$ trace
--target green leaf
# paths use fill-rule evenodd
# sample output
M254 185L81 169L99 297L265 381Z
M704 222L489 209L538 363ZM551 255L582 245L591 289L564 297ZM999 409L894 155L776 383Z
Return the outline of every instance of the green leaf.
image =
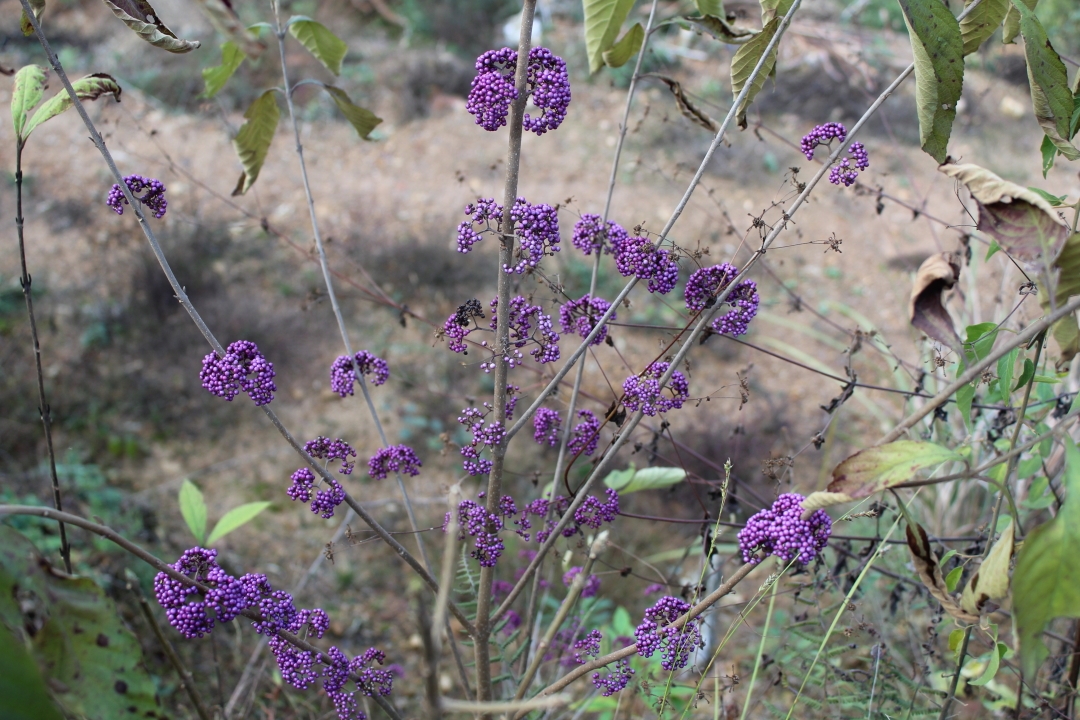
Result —
M1063 155L1071 161L1080 160L1080 151L1069 142L1071 120L1074 110L1074 103L1065 65L1053 48L1039 19L1021 0L1011 0L1020 15L1020 27L1023 38L1030 87L1035 116L1046 135Z
M977 51L984 41L988 39L1002 23L1010 6L1010 0L984 0L960 22L961 35L963 42L963 52L965 56ZM973 0L966 0L965 5L970 5Z
M1013 610L1020 647L1022 672L1032 678L1049 653L1042 639L1042 631L1051 620L1061 617L1080 618L1080 583L1075 582L1080 575L1080 452L1073 441L1065 435L1066 460L1064 477L1065 500L1056 516L1027 534L1018 554L1013 576Z
M16 139L23 140L22 132L26 122L27 115L41 100L47 86L48 72L46 68L36 65L26 65L15 74L12 93L11 106L11 112Z
M965 633L964 629L957 628L950 632L948 640L948 645L950 652L951 652L958 656L959 652Z
M1054 295L1055 304L1059 306L1067 302L1070 297L1080 294L1080 233L1074 233L1067 238L1053 264L1053 268L1057 273L1057 280ZM1050 330L1061 351L1059 364L1069 363L1080 351L1080 327L1074 314L1070 314L1055 322ZM1050 311L1051 303L1050 292L1045 292L1040 295L1040 304L1044 312Z
M949 592L954 592L963 574L963 566L955 568L949 572L945 579L946 586Z
M241 195L247 192L256 180L266 157L280 118L280 111L272 90L268 90L253 102L245 113L246 121L233 140L233 144L244 169L234 190L232 196Z
M733 25L723 18L711 15L702 15L700 16L685 16L685 19L699 29L728 44L742 44L758 33L757 31Z
M351 99L345 91L333 86L324 85L324 87L331 96L339 110L352 125L362 139L369 140L371 131L383 120L371 112L352 103Z
M1001 246L997 242L996 240L991 239L987 252L984 259L984 262L990 259L996 253L1001 250Z
M1042 170L1044 178L1046 178L1050 169L1053 167L1058 150L1053 140L1048 136L1044 134L1044 137L1040 147L1040 151L1042 159Z
M253 60L266 50L266 45L246 28L232 7L229 0L196 0L201 10L216 30L235 46L242 50L245 55Z
M968 326L966 330L966 345L969 353L974 353L976 361L985 358L991 351L998 335L997 325L991 321Z
M833 472L833 479L828 488L829 492L846 494L854 499L862 498L912 479L918 471L952 461L962 461L962 456L949 448L932 443L902 440L883 445L867 448L852 455L836 466Z
M318 60L335 76L340 74L342 62L347 52L347 44L322 24L303 16L295 16L289 20L289 32Z
M1036 193L1053 206L1058 207L1062 205L1067 197L1068 196L1056 196L1039 188L1029 186L1028 190Z
M102 0L112 12L118 18L143 40L154 46L173 53L186 53L201 46L200 41L189 41L180 39L162 22L154 9L147 0Z
M1020 33L1020 15L1017 9L1010 4L1005 17L1003 31L1003 44L1010 44L1014 43L1015 39ZM1034 10L1039 0L1023 0L1026 6L1030 9Z
M221 45L222 61L220 65L203 69L202 74L205 86L202 96L206 98L212 98L221 90L243 62L245 55L237 45L230 40Z
M762 11L762 25L766 25L775 18L781 18L787 14L793 4L793 0L760 0L760 4Z
M62 720L62 716L50 699L45 683L38 668L23 643L16 641L15 637L4 627L0 625L0 716L8 720Z
M183 518L198 544L203 545L206 537L207 517L207 507L202 493L190 480L184 479L178 495L179 507Z
M726 18L726 12L724 8L722 0L695 0L695 5L702 16L710 16L723 19Z
M1016 362L1019 356L1019 349L1015 348L1004 356L999 359L997 365L997 374L1001 390L1002 400L1009 405L1009 400L1010 390Z
M603 64L603 53L612 47L634 3L634 0L583 0L585 41L590 73L596 73Z
M241 505L227 512L217 523L206 541L207 545L212 546L215 542L231 532L239 528L250 521L272 504L271 502L254 502Z
M119 103L122 90L114 78L106 73L96 73L76 80L71 84L79 100L95 100L103 95L112 95ZM65 88L61 90L39 107L30 118L25 127L23 133L24 141L29 137L33 130L48 120L62 113L72 107L73 103Z
M978 615L996 609L997 605L989 605L990 601L1002 600L1007 596L1009 588L1009 570L1014 548L1015 522L1010 522L993 545L978 569L970 578L962 594L961 607L967 612ZM1000 519L1007 522L1011 520L1006 514Z
M922 149L939 163L944 163L957 105L962 93L964 68L962 39L959 24L947 6L938 0L899 0L910 35L915 67L917 108Z
M35 17L39 23L46 6L45 0L28 0ZM34 34L33 26L24 10L21 15L20 24L21 30L26 37Z
M777 32L782 21L780 18L775 18L763 26L761 32L754 36L738 49L732 59L730 66L733 98L738 98L758 62L764 54L767 47ZM763 86L766 80L774 70L777 56L777 48L774 48L765 61L738 110L736 119L740 128L747 128L746 113L750 105Z
M635 469L632 465L629 469L610 473L604 480L606 485L622 494L669 487L678 483L685 479L686 471L680 468L670 467L651 467Z
M635 23L619 41L613 45L611 49L604 51L602 55L603 60L606 65L613 68L621 67L639 52L644 42L644 29L640 23Z
M968 684L974 686L982 686L988 684L996 675L999 669L1000 661L1008 650L1008 646L1004 643L997 642L995 648L990 651L988 660L984 671L980 677L976 679L968 681Z
M1035 372L1035 366L1031 359L1025 358L1022 372L1016 384L1012 389L1013 392L1028 384L1034 376Z
M622 636L629 637L633 637L634 633L634 626L629 613L624 607L620 606L615 609L612 616L611 627L614 632L612 637Z

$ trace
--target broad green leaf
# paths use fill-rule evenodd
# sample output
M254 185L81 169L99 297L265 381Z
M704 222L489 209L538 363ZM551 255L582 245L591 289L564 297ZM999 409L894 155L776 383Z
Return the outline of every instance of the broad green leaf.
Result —
M585 41L590 73L596 73L603 64L603 53L612 47L634 3L634 0L583 0Z
M1016 363L1020 352L1018 348L1015 348L1004 356L999 359L997 365L997 374L1001 390L1002 400L1009 405L1009 395L1011 394L1012 380Z
M14 77L11 104L11 112L15 134L17 139L21 140L28 113L40 102L47 86L48 72L46 68L36 65L27 65L19 70Z
M956 655L958 655L965 633L964 629L957 628L950 632L948 640L948 646L950 651Z
M987 602L1005 599L1009 589L1009 569L1014 547L1015 522L1008 525L994 544L975 574L971 577L966 585L961 598L961 607L966 611L973 614L982 614L987 611Z
M1045 30L1033 11L1020 0L1011 0L1019 13L1033 106L1036 118L1046 135L1066 158L1074 161L1080 158L1080 151L1069 142L1071 120L1074 109L1073 95L1070 89L1066 68L1047 37Z
M1035 374L1035 366L1031 359L1025 358L1021 375L1012 390L1013 392L1030 383Z
M371 132L383 120L371 112L354 104L345 91L335 87L323 85L338 108L358 133L361 139L368 140Z
M986 666L979 678L968 681L968 684L974 686L982 686L987 684L995 678L1000 666L1000 661L1004 656L1008 650L1008 646L1004 643L996 642L996 632L995 635L995 645L988 655Z
M1023 508L1034 510L1042 510L1056 503L1056 496L1050 491L1047 476L1039 476L1031 484L1028 490L1028 494L1026 499L1022 504Z
M602 54L603 59L605 64L613 68L621 67L639 52L644 42L644 29L640 23L635 23L620 40Z
M0 717L10 720L62 720L62 716L50 699L45 683L38 668L22 642L18 642L6 628L0 625Z
M632 466L628 470L612 472L605 479L606 485L622 494L669 487L678 483L685 479L686 471L680 468L670 467L651 467L636 469Z
M996 240L1011 256L1020 261L1031 261L1056 255L1068 233L1053 206L1038 193L1003 179L986 169L972 164L949 164L938 167L941 172L958 180L966 186L979 207L978 229Z
M220 519L207 539L206 544L210 547L218 540L247 523L272 504L264 501L248 503L234 508L228 512Z
M1020 15L1017 9L1010 4L1005 17L1002 38L1004 44L1012 44L1020 33ZM1024 4L1030 9L1034 10L1039 0L1023 0Z
M616 608L612 615L611 626L615 636L633 637L634 633L634 626L629 613L623 606Z
M699 12L704 16L710 16L723 19L726 19L726 12L724 8L722 0L695 0L695 4Z
M236 13L231 6L230 0L196 0L204 14L217 31L223 35L228 41L241 50L248 57L254 60L266 50L266 45L245 27Z
M288 29L290 33L318 60L331 72L336 76L340 74L342 63L347 51L347 44L322 24L303 16L290 17Z
M766 25L775 18L781 18L787 14L793 4L793 0L760 0L762 12L762 25Z
M46 6L45 0L28 0L35 17L39 23ZM21 15L20 26L25 37L34 34L33 26L24 10Z
M959 24L947 6L938 0L899 0L908 28L914 55L917 109L922 149L939 163L944 163L957 105L962 93L964 68L963 47Z
M1053 167L1058 150L1053 140L1048 136L1044 134L1044 137L1040 147L1040 152L1042 159L1042 170L1044 178L1046 178L1050 169Z
M711 15L702 15L700 16L686 16L685 19L699 29L708 33L717 39L729 44L742 44L758 33L754 30L733 25L723 18Z
M102 0L118 18L143 40L156 47L175 53L186 53L201 46L201 42L179 39L160 19L156 11L147 0Z
M976 361L983 359L990 353L996 340L998 333L997 325L992 322L987 322L966 327L966 354L969 358L973 354Z
M833 471L833 479L828 488L829 492L846 494L855 499L862 498L912 479L918 471L936 466L946 462L962 460L962 456L950 449L933 443L903 440L862 450L852 455L839 464Z
M156 701L154 682L143 666L141 646L136 638L126 627L112 601L90 578L70 576L52 568L27 539L8 526L0 526L0 619L21 645L28 648L65 716L94 719L143 718L163 720L167 717ZM35 629L31 638L25 628Z
M960 26L963 43L963 52L965 56L977 51L984 41L988 39L1002 23L1011 4L1009 0L984 0L960 22ZM970 5L973 0L966 0L965 5Z
M202 493L190 480L184 479L178 495L179 507L183 518L198 544L203 545L206 539L207 517L207 507Z
M1049 653L1042 639L1042 631L1051 620L1061 617L1080 618L1080 584L1076 580L1080 575L1080 451L1066 434L1065 439L1066 458L1064 478L1065 499L1058 514L1051 520L1037 527L1026 536L1018 554L1013 576L1013 610L1020 647L1022 672L1032 678Z
M741 46L732 58L730 66L733 98L737 98L745 86L758 62L764 54L767 47L777 32L782 21L781 18L775 18L763 26L762 30ZM750 105L774 69L777 55L775 47L765 61L738 110L736 119L740 128L747 128L746 113Z
M233 144L244 169L232 194L241 195L247 192L256 180L266 157L280 118L280 111L272 90L268 90L253 102L245 113L246 121L233 140Z
M203 69L202 74L205 86L202 96L206 98L212 98L221 90L243 62L245 55L237 45L231 41L227 41L221 46L222 61L220 65Z
M96 73L76 80L71 84L79 100L94 100L104 95L112 95L119 103L122 90L114 78L106 73ZM30 118L23 131L23 140L27 139L34 130L43 123L72 107L73 103L65 88L61 90L39 107Z
M959 583L963 573L963 567L957 567L949 572L945 578L946 589L950 592L954 592Z

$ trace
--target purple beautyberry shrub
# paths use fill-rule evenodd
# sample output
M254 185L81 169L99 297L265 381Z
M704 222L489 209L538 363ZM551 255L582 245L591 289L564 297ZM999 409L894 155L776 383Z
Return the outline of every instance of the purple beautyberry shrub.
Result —
M491 132L506 125L510 105L517 97L514 79L518 57L517 51L511 48L486 51L477 60L475 66L478 74L473 80L466 107L469 113L475 116L476 124ZM526 113L523 120L523 128L539 135L558 128L564 119L572 96L565 62L546 48L536 47L530 50L526 82L526 90L535 106L543 111L537 119Z
M585 581L581 593L582 598L594 597L598 592L600 587L601 581L600 577L596 575L589 575ZM584 568L576 566L570 568L563 576L562 580L565 586L569 588L575 577L581 573Z
M385 383L389 376L389 368L386 361L365 350L357 352L353 358L346 355L340 356L334 361L331 367L331 389L342 397L352 396L354 391L355 374L356 370L363 375L372 375L371 383L377 386Z
M647 237L631 237L613 241L613 248L617 269L623 277L634 276L642 280L648 280L648 291L652 293L666 294L676 287L678 276L678 265L671 253L666 249L657 248Z
M665 670L672 671L684 668L688 663L691 650L703 646L699 618L689 621L680 629L673 628L672 624L690 609L691 605L682 599L666 595L645 611L643 622L634 630L639 656L650 658L657 650L661 650L661 665Z
M631 677L636 672L630 667L628 658L623 658L616 661L612 670L602 678L599 672L594 673L590 678L597 689L602 690L601 696L608 697L622 690L629 684Z
M296 470L290 477L292 483L285 493L294 501L309 502L311 511L325 519L333 517L335 510L345 499L345 490L336 479L330 477L325 488L317 489L315 485L315 475L310 468L304 467ZM357 456L356 452L345 440L337 439L332 441L328 438L320 436L304 444L304 450L314 458L327 461L327 466L331 460L341 460L341 465L338 471L343 475L350 475L356 464L348 459Z
M860 171L869 168L869 158L866 150L862 143L853 142L848 149L850 156L842 158L838 164L833 166L830 171L829 180L834 185L842 185L849 187L855 183ZM841 123L827 123L815 127L811 132L802 138L800 148L809 161L814 158L814 149L820 145L831 145L831 140L836 139L843 143L847 136L847 128Z
M769 555L775 555L787 564L794 561L801 565L809 564L825 547L831 534L832 525L830 516L823 510L814 511L808 520L802 520L804 496L796 493L786 493L780 495L771 507L760 511L749 518L744 527L738 534L739 545L744 562L755 563L761 562L756 552L763 551Z
M339 472L344 475L351 474L356 462L350 462L348 458L357 456L356 451L346 442L339 438L332 441L326 437L320 436L304 444L304 450L314 458L330 461L339 459L342 463Z
M505 436L505 430L502 423L494 422L484 423L485 418L494 411L490 403L484 402L485 411L472 407L464 408L457 421L468 429L472 435L470 444L461 447L460 453L465 459L463 463L463 469L472 476L483 475L490 471L492 464L489 459L480 457L481 453L487 448L500 444Z
M812 131L802 138L800 145L801 150L808 160L813 160L815 148L820 145L830 145L834 138L842 142L847 138L847 128L841 123L830 122L825 124L816 126Z
M659 381L669 367L670 363L658 361L651 364L641 374L628 377L623 384L624 399L623 403L626 408L633 411L640 410L646 415L652 416L674 409L679 409L688 396L688 381L681 371L674 371L669 381L668 391L670 396L664 394L664 390Z
M586 255L596 252L611 253L613 247L620 243L625 243L629 238L628 232L620 225L612 221L608 221L605 228L602 217L596 214L583 213L573 229L572 244Z
M574 333L585 339L592 332L598 321L610 307L610 303L602 298L586 294L580 298L567 302L561 306L559 314L561 327L563 334ZM598 345L606 340L608 333L608 327L606 323L592 340L591 345ZM615 321L618 314L613 312L608 321Z
M597 448L599 439L599 432L601 425L599 418L590 410L584 409L577 412L578 418L584 419L574 427L570 440L567 446L569 452L575 455L580 454L591 456Z
M166 188L160 181L134 174L124 177L124 181L134 197L145 205L152 213L155 218L159 219L163 217L167 208L167 201L164 195ZM122 215L127 201L119 184L113 184L108 194L107 203L118 215Z
M468 253L474 245L482 239L483 234L497 232L502 223L503 207L492 198L479 198L475 204L471 203L465 206L464 213L472 219L461 222L458 227L457 249L459 253ZM475 226L481 226L478 231Z
M275 372L272 364L261 353L255 343L244 340L238 340L229 345L223 357L218 357L216 353L209 353L203 358L200 379L204 388L212 394L230 401L242 391L247 393L258 407L272 401L276 386L274 382Z
M552 447L557 446L559 441L559 432L561 425L561 418L559 413L555 410L547 408L539 408L536 412L533 419L534 433L534 439L537 443L542 445L546 443Z
M715 332L732 336L739 336L746 333L750 322L757 314L760 302L756 284L753 280L742 280L737 283L725 299L723 303L732 306L732 310L715 318L711 325ZM690 310L695 311L713 307L719 294L724 291L738 274L738 268L730 263L723 263L712 267L698 269L689 278L684 290L686 307Z
M460 531L459 539L464 540L466 536L473 537L474 550L470 551L470 556L477 560L481 567L494 567L502 553L505 546L499 534L505 526L503 518L518 514L516 506L511 496L503 496L494 512L490 512L482 505L472 500L463 500L458 507L458 516Z
M479 300L474 298L459 306L455 312L446 321L442 329L445 337L449 338L449 350L467 355L468 351L464 338L476 327L473 321L477 318L485 318L483 307Z
M518 243L515 254L519 261L514 266L504 265L504 273L522 274L536 267L545 255L553 255L559 252L561 239L560 235L557 210L548 204L530 204L522 197L518 197L511 211Z
M541 543L546 541L559 521L569 509L572 499L559 494L553 499L540 498L532 501L523 507L517 523L520 528L517 532L527 542L530 538L530 533L524 532L532 526L528 516L533 516L544 522L544 527L535 533L536 542ZM613 522L620 511L618 492L610 488L605 489L606 501L600 500L594 496L588 496L574 512L573 519L562 531L562 536L571 537L581 532L582 525L596 530L605 522Z
M520 364L523 357L520 349L532 342L536 345L530 352L536 361L543 364L558 361L561 352L558 343L560 338L554 327L551 317L543 312L542 306L529 304L524 296L517 296L511 299L509 314L509 339L513 347L501 358L511 369ZM499 299L495 298L490 301L491 313L489 327L493 332L497 327L496 313ZM479 364L484 373L490 373L495 367L497 358ZM486 347L488 343L484 341L480 344Z
M400 473L412 476L418 475L422 463L413 450L404 444L387 446L377 451L369 460L369 475L376 479L386 479L390 472Z
M577 664L586 664L590 658L594 658L598 656L600 652L600 643L602 639L602 633L598 630L593 630L572 645L575 652L574 659Z

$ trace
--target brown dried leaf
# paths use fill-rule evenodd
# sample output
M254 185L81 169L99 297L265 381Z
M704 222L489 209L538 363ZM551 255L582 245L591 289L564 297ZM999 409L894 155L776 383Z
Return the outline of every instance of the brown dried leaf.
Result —
M266 49L266 45L256 37L245 27L228 0L195 0L216 30L239 47L249 59L254 60Z
M718 131L719 127L715 121L691 102L683 91L680 83L672 78L654 73L652 76L665 83L673 95L680 113L693 122L714 133Z
M908 524L906 533L908 546L912 553L913 563L918 575L932 596L940 602L946 612L955 619L965 623L976 623L979 619L978 615L966 612L948 591L936 556L931 548L929 539L924 528L916 523L913 530L912 524Z
M802 509L807 513L835 505L853 502L856 500L850 496L844 493L837 493L825 491L820 491L812 493L805 498L801 504Z
M952 253L937 253L922 263L917 273L910 297L908 314L910 322L928 336L962 354L962 344L956 331L951 317L942 302L942 293L953 286L959 278L960 266Z
M837 465L833 472L833 479L827 489L830 493L843 493L854 499L866 497L912 479L918 471L939 465L946 462L963 460L962 456L947 447L928 442L900 440L891 443L867 448L853 454Z
M147 0L102 0L117 17L142 39L152 45L173 53L186 53L201 46L200 42L180 39L162 22L156 11Z

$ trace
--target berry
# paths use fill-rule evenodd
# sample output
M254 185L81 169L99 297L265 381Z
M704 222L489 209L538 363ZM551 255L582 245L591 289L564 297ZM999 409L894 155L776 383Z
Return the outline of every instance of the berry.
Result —
M243 390L248 393L257 406L265 405L272 401L276 386L273 380L276 374L271 363L260 353L254 342L239 340L229 345L224 356L219 358L215 353L208 353L203 359L200 377L203 387L212 394L230 401Z
M586 456L591 456L598 446L600 422L596 415L591 410L583 409L576 414L584 420L575 426L570 440L567 447L570 452L576 455L580 453Z
M864 145L858 142L853 142L848 148L851 157L846 157L830 169L829 181L835 185L843 185L849 187L855 183L860 170L866 170L869 166L869 157ZM814 149L819 145L829 145L834 138L842 142L847 138L847 131L845 126L839 123L828 123L815 127L808 135L804 136L801 142L801 149L808 160L812 160L814 156Z
M672 596L664 596L645 612L644 620L634 631L638 649L638 654L647 658L651 657L657 650L661 651L662 659L661 664L664 669L670 671L679 670L687 665L691 649L703 646L699 618L689 621L678 631L670 626L692 607L688 602Z
M164 195L166 188L160 181L134 174L124 177L124 181L133 196L147 207L158 220L166 214L167 201ZM119 184L113 184L107 198L107 205L113 209L118 215L122 215L127 201ZM144 193L140 197L139 193Z
M357 456L356 452L350 445L340 438L333 441L326 437L320 436L304 444L304 450L314 458L326 460L328 462L336 459L342 462L339 472L344 475L350 475L356 462L349 462L348 458Z
M678 266L668 250L658 248L646 237L630 237L623 240L617 240L612 243L618 271L625 277L633 276L643 280L648 280L648 290L653 293L666 294L674 288L678 279Z
M612 247L629 239L629 235L626 230L616 223L608 220L605 233L602 216L585 212L573 228L572 244L579 249L586 255L590 255L594 251L608 253L612 252Z
M346 355L340 356L334 361L331 367L331 389L342 397L353 396L355 376L355 371L359 371L362 375L373 375L372 384L377 386L385 383L389 376L389 368L386 361L367 351L360 351L352 358Z
M552 206L545 204L532 205L522 197L518 197L511 211L511 218L514 223L516 235L519 243L514 255L520 259L515 266L503 265L506 273L523 274L528 270L537 266L544 256L559 252L560 237L557 211Z
M635 671L629 665L629 661L626 657L614 662L614 669L602 678L599 672L595 673L591 676L591 680L596 688L602 690L602 696L608 697L620 691L626 687Z
M578 299L567 302L561 306L559 315L561 327L563 334L575 333L584 339L591 333L597 322L610 307L610 303L604 299L599 297L594 298L587 294ZM607 338L608 328L606 323L592 340L591 345L599 345ZM613 312L608 322L617 320L617 314Z
M751 280L744 280L737 283L725 299L724 303L733 306L732 310L713 320L712 327L715 332L738 337L746 333L750 321L756 316L760 301L755 282ZM702 268L694 272L688 280L684 291L686 305L689 310L700 310L711 307L715 304L715 299L732 281L738 274L738 268L727 262L707 268Z
M595 596L599 589L601 581L599 576L595 575L589 575L585 582L581 592L581 597L586 598ZM569 587L576 576L580 574L583 568L579 567L571 567L563 576L562 580L565 586Z
M535 413L533 422L534 428L534 440L539 444L544 444L545 442L552 447L557 446L559 441L559 432L561 424L561 418L558 411L547 408L539 408Z
M476 60L475 67L478 73L472 82L466 108L476 119L476 123L488 131L494 131L506 125L510 105L518 96L514 83L518 52L510 47L485 52ZM557 128L565 118L571 95L565 62L546 48L536 47L530 50L526 82L526 87L534 105L542 110L541 117L533 118L527 113L523 119L523 128L539 135Z
M423 465L414 451L406 445L393 445L380 449L369 461L369 475L376 479L386 479L390 471L415 476L419 474L419 467Z
M756 552L760 550L775 556L787 563L794 561L804 566L812 561L826 545L832 529L831 517L823 510L814 511L808 520L803 520L802 495L795 493L786 493L780 495L770 508L761 510L750 518L738 535L739 545L744 562L755 563L761 562Z
M812 131L802 138L800 148L809 161L814 159L814 150L817 146L822 144L829 145L834 138L842 142L846 139L847 133L847 129L843 124L831 122L825 124L816 126Z
M673 409L679 409L688 396L688 383L686 377L679 371L674 371L669 381L670 398L664 395L659 380L669 368L670 363L659 361L651 364L641 374L628 377L623 384L623 404L630 410L640 410L646 415L652 416Z

